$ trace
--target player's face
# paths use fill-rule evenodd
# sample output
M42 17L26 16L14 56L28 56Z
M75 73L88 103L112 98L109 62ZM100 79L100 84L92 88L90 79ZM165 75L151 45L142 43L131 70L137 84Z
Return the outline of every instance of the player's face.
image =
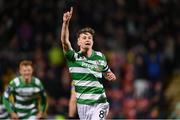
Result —
M80 49L92 49L93 43L93 37L90 33L86 32L87 33L81 33L78 39L78 44L80 47Z
M19 71L22 76L25 80L31 80L32 74L33 74L33 70L32 66L28 65L26 66L21 66Z

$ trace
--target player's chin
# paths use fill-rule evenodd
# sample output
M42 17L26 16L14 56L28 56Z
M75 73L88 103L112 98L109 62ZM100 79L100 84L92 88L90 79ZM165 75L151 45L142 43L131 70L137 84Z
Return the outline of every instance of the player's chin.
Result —
M92 45L91 44L87 44L86 46L85 44L85 48L92 48Z
M31 75L25 75L24 78L26 79L30 79L31 77Z
M106 78L108 81L112 81L112 78L110 78L106 77Z
M115 78L110 78L109 81L115 81L117 79Z

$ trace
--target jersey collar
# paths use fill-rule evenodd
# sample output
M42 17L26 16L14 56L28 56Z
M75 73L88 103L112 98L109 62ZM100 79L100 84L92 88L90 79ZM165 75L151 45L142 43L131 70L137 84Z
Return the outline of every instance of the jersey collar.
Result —
M95 54L95 51L93 50L92 49L92 53L90 57L84 56L82 52L80 51L77 53L81 56L83 56L87 58L88 59L92 58Z

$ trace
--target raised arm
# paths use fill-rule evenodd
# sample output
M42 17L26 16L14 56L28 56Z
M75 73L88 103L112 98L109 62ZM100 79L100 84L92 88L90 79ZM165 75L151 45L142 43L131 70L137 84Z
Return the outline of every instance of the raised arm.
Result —
M70 11L69 11L65 13L64 12L63 18L63 22L61 32L61 41L64 53L65 52L67 52L70 48L71 50L71 44L69 40L69 23L72 16L73 11L73 7L71 7Z

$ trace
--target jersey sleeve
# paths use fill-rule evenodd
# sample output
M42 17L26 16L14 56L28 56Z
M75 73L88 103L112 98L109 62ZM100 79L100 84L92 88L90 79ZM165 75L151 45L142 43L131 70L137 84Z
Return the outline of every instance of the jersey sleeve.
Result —
M6 89L3 96L3 103L5 106L5 107L9 113L10 113L14 112L14 108L10 100L9 99L10 95L14 92L14 89L15 85L13 81L12 80Z
M104 64L102 72L110 72L111 71L108 65L105 55L103 53L103 57L102 55L104 62Z
M39 79L37 77L36 80L36 84L39 86L40 90L40 94L39 94L41 99L40 100L40 111L45 112L47 105L47 96L43 85Z
M67 60L74 61L75 59L75 54L76 52L72 49L69 50L65 53L64 53Z
M41 100L41 106L40 111L45 112L47 104L47 100L46 102L47 98L47 96L44 89L40 92Z

